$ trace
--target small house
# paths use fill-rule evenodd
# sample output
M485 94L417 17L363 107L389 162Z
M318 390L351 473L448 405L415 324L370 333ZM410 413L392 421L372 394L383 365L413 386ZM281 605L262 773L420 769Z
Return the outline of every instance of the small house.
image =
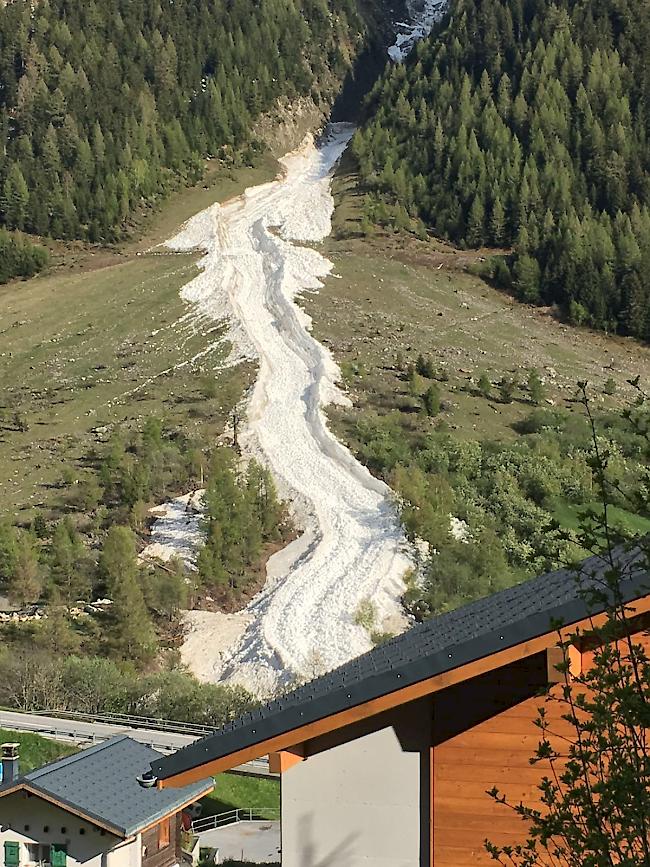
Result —
M0 790L0 854L6 867L170 867L181 863L181 811L213 789L213 780L203 778L183 787L166 790L141 787L136 778L138 770L161 756L156 751L125 736L120 736L20 776L17 744L4 744L2 758L3 780Z

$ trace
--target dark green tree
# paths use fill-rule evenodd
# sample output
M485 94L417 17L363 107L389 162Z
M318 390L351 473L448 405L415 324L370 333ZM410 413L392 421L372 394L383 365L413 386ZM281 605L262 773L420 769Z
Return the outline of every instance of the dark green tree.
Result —
M528 372L527 382L527 386L530 399L533 404L538 405L543 401L545 394L544 386L537 370L533 368Z
M427 416L432 417L436 416L440 412L441 404L440 391L436 385L430 385L424 393L422 397L423 408Z
M135 536L128 527L112 526L108 532L99 558L99 572L111 600L109 640L115 651L126 659L143 662L152 657L156 647L155 636L139 580L139 570L137 561Z
M492 384L490 379L486 372L482 371L479 377L477 388L482 397L489 398L492 396Z

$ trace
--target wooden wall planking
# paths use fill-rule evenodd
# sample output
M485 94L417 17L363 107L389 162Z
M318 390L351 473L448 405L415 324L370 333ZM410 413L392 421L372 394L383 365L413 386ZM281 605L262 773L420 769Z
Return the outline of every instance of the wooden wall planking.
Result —
M541 766L531 767L529 761L540 739L540 733L534 724L539 707L543 705L547 671L545 654L538 654L498 672L492 672L437 696L434 707L434 784L435 794L434 817L434 867L467 867L494 864L484 847L485 838L499 845L522 843L526 837L526 828L519 817L505 806L494 803L486 792L495 785L513 801L523 800L532 806L540 806L537 784L544 772ZM561 719L561 707L551 704L547 709L559 733L568 727Z

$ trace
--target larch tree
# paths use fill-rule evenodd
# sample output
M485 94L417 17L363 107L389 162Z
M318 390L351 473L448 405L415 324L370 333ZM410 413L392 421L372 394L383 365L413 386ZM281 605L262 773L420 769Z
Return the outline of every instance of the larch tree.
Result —
M99 560L99 571L104 581L112 602L110 609L110 632L109 639L117 652L125 658L140 661L144 661L152 656L156 646L155 635L139 580L139 570L137 561L135 537L129 527L113 526L107 534Z

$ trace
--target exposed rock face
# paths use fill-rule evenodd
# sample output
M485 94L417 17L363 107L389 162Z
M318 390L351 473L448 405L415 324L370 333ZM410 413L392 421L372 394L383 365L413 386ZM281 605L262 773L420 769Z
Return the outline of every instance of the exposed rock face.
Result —
M261 116L257 121L253 130L253 136L264 142L275 156L279 157L299 147L307 133L320 129L325 125L329 109L325 106L318 107L311 97L301 97L291 102L287 99L280 100L274 109Z

